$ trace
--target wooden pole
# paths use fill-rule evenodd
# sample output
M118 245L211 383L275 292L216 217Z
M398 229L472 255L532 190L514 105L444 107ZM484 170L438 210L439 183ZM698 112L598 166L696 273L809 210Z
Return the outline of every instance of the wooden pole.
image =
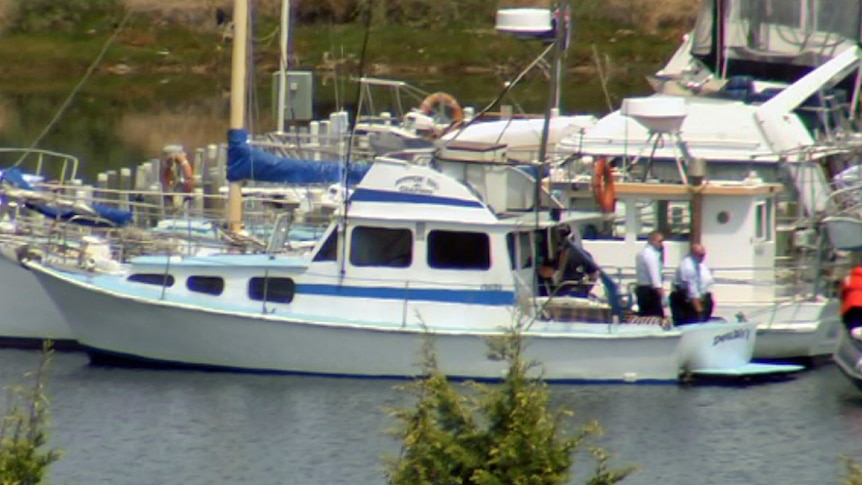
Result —
M234 0L234 7L233 24L234 32L233 38L231 88L230 95L230 129L244 129L246 82L246 55L248 4L248 0ZM236 233L241 229L242 211L241 182L230 182L228 189L228 199L226 217L229 232Z
M702 235L703 200L702 189L705 182L706 166L706 160L699 158L691 159L688 172L688 182L692 191L692 195L690 203L690 244L700 244Z

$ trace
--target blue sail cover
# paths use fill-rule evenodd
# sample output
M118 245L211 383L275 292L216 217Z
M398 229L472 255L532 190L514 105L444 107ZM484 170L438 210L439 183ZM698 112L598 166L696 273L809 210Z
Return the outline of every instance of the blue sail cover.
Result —
M10 167L2 171L2 175L0 175L0 180L5 181L16 187L27 190L34 190L34 188L25 180L24 173L19 167Z
M27 202L26 207L42 214L49 218L66 222L70 222L78 225L104 228L117 227L122 227L130 223L133 217L133 213L129 211L123 210L100 204L94 204L89 206L96 214L95 218L93 215L76 211L72 208L61 208L55 207L45 204L38 204Z
M301 184L334 183L342 181L345 167L342 161L315 161L280 157L251 146L248 142L248 131L232 129L228 131L228 152L227 181L234 182L248 180L267 182ZM356 185L370 168L369 163L350 163L347 184Z

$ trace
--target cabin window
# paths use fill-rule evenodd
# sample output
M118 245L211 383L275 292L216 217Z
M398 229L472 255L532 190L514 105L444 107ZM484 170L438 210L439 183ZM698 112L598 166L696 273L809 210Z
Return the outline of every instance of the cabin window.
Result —
M322 245L320 249L313 259L315 261L335 261L337 258L337 247L338 231L334 228Z
M127 277L127 281L160 286L173 287L175 280L173 276L169 274L157 273L138 273L136 274L132 274Z
M428 266L437 269L482 270L490 269L490 240L488 235L484 233L432 230L428 236Z
M509 254L510 265L513 270L527 269L532 267L532 249L530 241L531 233L525 232L507 233L507 246Z
M413 240L410 229L398 229L360 226L353 229L350 250L350 263L355 266L408 267L412 264Z
M254 277L249 280L248 287L248 295L251 300L279 303L290 303L293 299L295 292L295 283L291 278L277 277Z
M187 289L193 292L202 293L216 296L221 295L224 289L224 281L221 277L205 276L190 276L187 280Z
M755 214L755 229L754 238L758 241L770 241L772 238L772 205L769 200L757 202L754 206Z
M531 240L531 234L529 233L523 232L519 234L520 269L531 268L533 264Z
M547 230L543 229L534 231L533 235L534 235L536 247L536 259L539 263L541 265L545 264L553 258L553 249L549 247L551 240L548 236Z
M516 237L516 233L508 233L506 239L507 243L507 247L510 265L511 269L515 270L519 268L516 264L516 260L518 253L517 243Z
M634 205L639 217L637 239L646 240L652 231L659 230L664 236L665 240L674 241L688 241L690 236L691 218L690 202L686 201L663 200L649 201L638 200ZM625 222L617 226L622 237L625 237ZM626 206L627 211L630 206Z

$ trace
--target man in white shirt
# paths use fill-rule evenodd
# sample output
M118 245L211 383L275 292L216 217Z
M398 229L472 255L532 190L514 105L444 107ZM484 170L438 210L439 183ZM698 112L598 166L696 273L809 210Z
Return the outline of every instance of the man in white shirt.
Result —
M690 254L683 258L676 271L673 285L674 289L670 296L671 310L675 326L708 321L713 311L713 302L710 290L713 283L711 272L704 262L706 251L702 244L696 243L691 245Z
M637 299L639 316L651 316L664 317L663 305L664 295L662 278L663 262L663 234L657 230L649 233L647 245L637 253L635 264L636 276L636 285L635 294Z

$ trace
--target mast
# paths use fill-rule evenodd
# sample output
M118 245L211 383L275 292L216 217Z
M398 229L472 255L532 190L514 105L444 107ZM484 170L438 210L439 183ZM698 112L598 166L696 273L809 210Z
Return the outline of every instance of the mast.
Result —
M282 0L280 39L280 63L278 93L278 100L277 129L278 133L284 133L285 114L286 82L286 71L288 67L288 39L290 11L290 0Z
M233 26L234 30L233 41L230 95L230 116L229 129L244 129L245 110L247 40L248 0L234 0ZM241 229L242 211L242 205L241 182L229 182L226 213L226 220L228 224L228 230L233 233L237 233Z

